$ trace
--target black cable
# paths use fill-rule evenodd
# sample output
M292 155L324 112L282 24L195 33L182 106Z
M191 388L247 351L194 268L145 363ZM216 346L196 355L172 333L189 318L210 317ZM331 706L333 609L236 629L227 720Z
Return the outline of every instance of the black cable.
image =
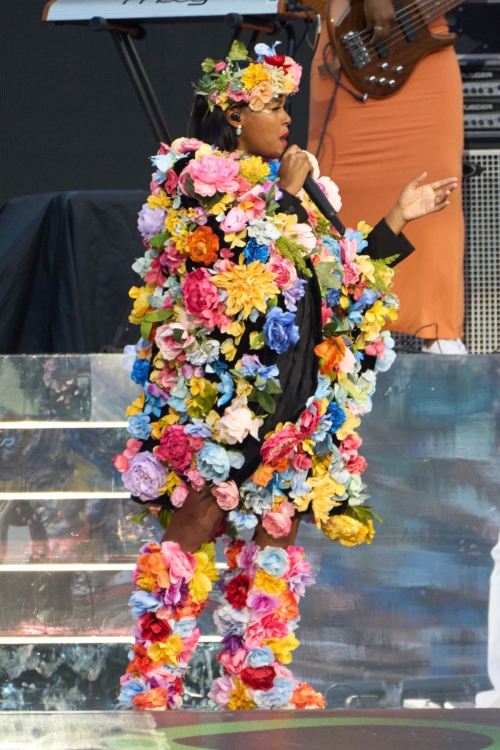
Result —
M337 70L338 74L337 76L329 70L326 58L326 51L329 46L330 48L330 43L325 45L323 52L323 62L328 72L334 80L335 84L321 132L315 156L319 161L319 156L323 143L324 138L326 134L326 130L340 83L341 69Z

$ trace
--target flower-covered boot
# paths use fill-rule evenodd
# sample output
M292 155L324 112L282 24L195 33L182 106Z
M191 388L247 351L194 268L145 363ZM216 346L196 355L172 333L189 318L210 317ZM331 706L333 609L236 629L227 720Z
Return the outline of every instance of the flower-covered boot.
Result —
M224 669L224 676L214 680L209 696L217 705L231 709L286 709L325 708L326 700L306 683L297 682L286 667L292 660L291 652L300 644L294 633L298 625L299 617L298 602L305 592L305 587L314 583L310 564L304 560L304 549L290 545L286 550L269 546L261 550L254 542L235 541L226 550L229 569L224 575L220 585L225 600L214 615L217 631L223 637L222 650L218 658Z
M198 644L200 632L195 623L206 605L214 581L218 580L213 544L204 544L195 554L184 553L178 544L170 541L162 544L150 543L143 547L134 574L134 583L137 588L131 596L130 605L133 615L138 616L138 626L134 631L135 643L129 656L130 662L125 675L121 679L121 691L118 701L121 706L138 710L151 709L176 709L182 705L182 678L186 674L191 656Z

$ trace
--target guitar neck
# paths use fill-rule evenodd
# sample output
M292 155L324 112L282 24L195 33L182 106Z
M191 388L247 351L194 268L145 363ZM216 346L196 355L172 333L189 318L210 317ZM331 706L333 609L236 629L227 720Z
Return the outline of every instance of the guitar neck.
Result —
M416 4L416 8L421 14L426 23L430 23L445 13L463 3L463 0L420 0L422 1Z

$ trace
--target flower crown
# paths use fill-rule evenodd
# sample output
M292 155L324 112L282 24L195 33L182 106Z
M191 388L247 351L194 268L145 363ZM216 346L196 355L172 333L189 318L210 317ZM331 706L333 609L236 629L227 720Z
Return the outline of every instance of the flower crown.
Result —
M196 95L206 96L209 109L213 112L215 105L225 110L229 107L244 103L255 111L261 111L275 96L295 94L298 90L303 68L290 57L276 54L275 49L277 42L271 47L263 43L255 45L256 61L251 60L244 44L235 40L225 61L216 61L207 57L201 65L205 75L194 85Z

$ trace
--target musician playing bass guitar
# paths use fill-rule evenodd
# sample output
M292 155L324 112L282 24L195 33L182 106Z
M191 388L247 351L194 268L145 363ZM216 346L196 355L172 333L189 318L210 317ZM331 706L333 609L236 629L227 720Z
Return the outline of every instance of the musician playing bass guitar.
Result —
M318 154L322 174L327 174L338 184L343 201L342 220L348 226L361 214L373 223L391 202L399 185L425 167L428 179L435 180L440 174L461 174L463 143L463 109L461 76L445 18L438 12L452 8L452 0L405 0L404 4L385 0L333 0L326 9L330 30L325 23L312 67L308 150ZM460 200L455 200L446 214L436 214L410 227L408 238L420 250L402 263L395 281L395 289L401 300L401 314L391 329L425 339L422 351L432 353L467 353L463 344L463 269L464 223ZM340 51L347 49L346 42L338 37L350 21L355 30L350 32L347 40L355 45L336 70L331 37ZM397 80L399 67L403 67L404 84ZM407 63L413 54L411 72ZM396 92L390 91L390 80ZM382 85L375 80L385 78Z

